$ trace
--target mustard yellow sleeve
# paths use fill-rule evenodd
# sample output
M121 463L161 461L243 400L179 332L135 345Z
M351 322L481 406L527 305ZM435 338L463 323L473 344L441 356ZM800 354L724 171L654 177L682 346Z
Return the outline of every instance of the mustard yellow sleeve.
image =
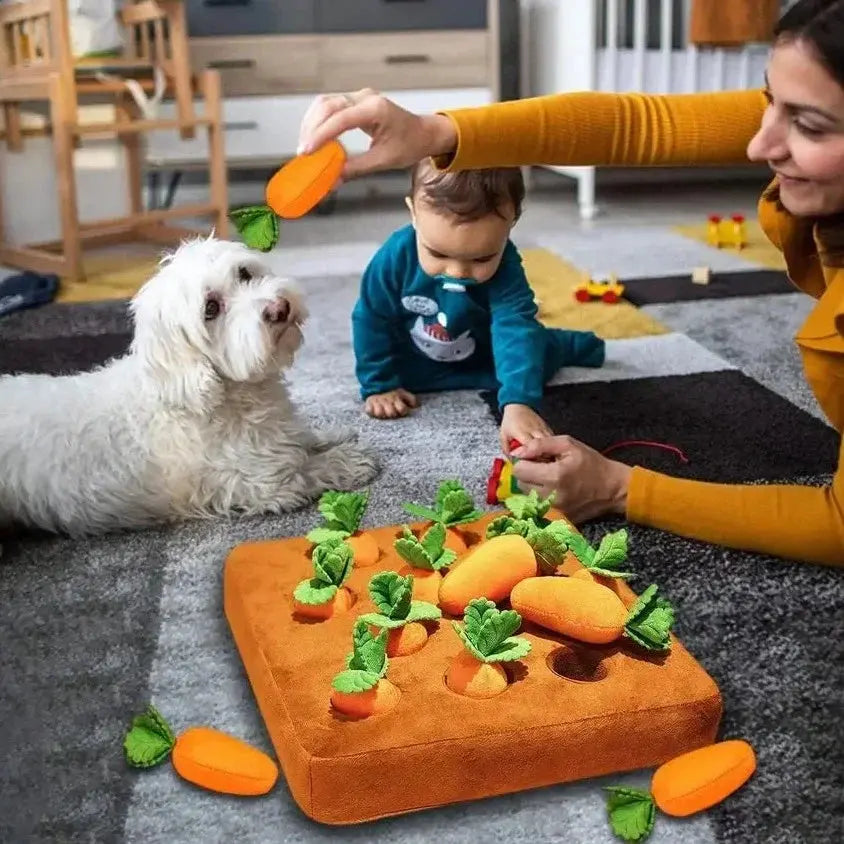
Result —
M711 543L790 559L835 566L844 566L844 440L843 438L838 467L831 486L821 488L783 485L758 486L718 484L674 478L637 467L633 469L628 495L627 516L630 521Z
M759 127L767 103L761 90L738 91L679 95L653 95L582 92L566 93L493 104L488 106L444 111L456 127L458 144L453 157L436 159L437 166L452 169L472 169L501 166L553 165L638 166L730 165L747 162L746 146Z

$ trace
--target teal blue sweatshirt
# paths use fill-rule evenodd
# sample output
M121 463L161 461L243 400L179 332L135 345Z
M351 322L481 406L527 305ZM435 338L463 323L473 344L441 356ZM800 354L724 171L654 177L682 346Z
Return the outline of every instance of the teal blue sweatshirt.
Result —
M497 384L499 406L516 403L538 408L543 391L548 330L537 320L537 306L523 268L521 256L512 242L507 243L499 267L490 281L480 284L465 280L428 276L419 264L414 227L409 225L393 233L372 259L363 275L359 297L352 314L353 343L362 398L400 388L421 392L454 388L483 389Z

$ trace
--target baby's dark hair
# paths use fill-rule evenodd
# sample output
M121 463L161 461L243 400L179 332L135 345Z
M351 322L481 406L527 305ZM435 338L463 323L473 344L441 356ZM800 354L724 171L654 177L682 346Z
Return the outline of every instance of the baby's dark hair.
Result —
M512 206L516 221L521 215L525 192L525 185L521 169L517 167L480 169L450 172L437 170L426 158L413 168L411 176L411 199L419 198L430 208L436 212L450 215L461 221L472 222L494 213L505 218L502 209Z

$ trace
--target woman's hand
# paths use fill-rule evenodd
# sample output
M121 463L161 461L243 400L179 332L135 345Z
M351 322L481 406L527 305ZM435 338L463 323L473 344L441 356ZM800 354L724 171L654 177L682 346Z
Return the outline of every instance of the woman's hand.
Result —
M353 93L323 94L316 98L308 108L300 128L299 153L312 152L349 130L360 129L371 137L370 149L363 153L349 155L342 177L346 180L372 172L409 167L427 157L452 153L457 146L457 133L450 119L442 115L418 115L408 111L371 89L363 89Z
M632 469L625 464L608 459L587 445L568 436L556 436L531 440L512 452L511 457L518 459L513 468L513 474L524 491L535 489L544 497L553 491L555 495L554 506L573 522L578 523L609 513L626 514L627 495Z

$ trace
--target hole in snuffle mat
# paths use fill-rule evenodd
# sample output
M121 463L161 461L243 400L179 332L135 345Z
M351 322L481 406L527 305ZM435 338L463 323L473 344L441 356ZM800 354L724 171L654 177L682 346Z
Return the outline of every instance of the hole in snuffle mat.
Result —
M594 648L570 644L566 644L556 648L547 655L546 662L550 670L559 677L575 682L587 683L600 681L608 677L608 671L604 661L607 655L605 651Z

